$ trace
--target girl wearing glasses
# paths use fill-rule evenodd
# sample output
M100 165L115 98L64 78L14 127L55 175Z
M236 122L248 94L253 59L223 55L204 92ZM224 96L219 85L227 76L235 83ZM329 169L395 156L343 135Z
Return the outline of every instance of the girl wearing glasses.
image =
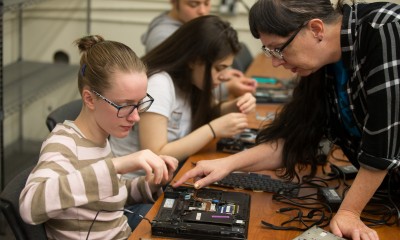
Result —
M149 149L157 153L173 156L181 161L200 150L215 137L231 137L242 132L248 126L246 114L255 109L255 99L251 93L247 93L236 99L219 104L213 97L212 90L220 84L223 79L224 72L230 67L236 54L240 47L236 32L228 23L223 21L218 16L201 16L186 23L181 27L169 38L142 58L148 69L149 82L148 93L157 97L148 112L141 115L142 120L137 128L129 134L128 138L120 139L112 138L111 141L113 150L116 155L123 155L139 149Z
M257 146L243 152L221 159L200 162L180 179L176 186L191 178L199 176L204 178L196 182L196 187L203 187L219 179L236 170L255 171L267 169L283 169L282 177L290 180L295 177L297 167L311 166L311 176L315 175L320 141L325 137L341 148L352 164L358 168L358 172L338 211L330 223L330 230L336 235L354 239L379 239L377 233L360 220L360 214L377 189L390 183L390 179L399 179L400 153L400 89L399 85L400 61L400 6L393 3L360 3L344 4L343 0L339 0L335 9L330 0L258 0L252 8L249 17L250 29L254 37L261 40L264 52L271 58L274 66L283 66L301 76L291 102L287 104L276 119L262 130L257 137ZM398 193L400 189L399 182L389 186Z
M25 222L32 224L44 223L48 239L127 239L138 221L138 214L144 215L149 208L149 204L142 206L137 203L152 203L163 190L159 187L169 181L178 164L175 158L157 155L148 150L140 151L125 156L113 157L108 139L108 136L125 137L136 122L140 120L139 113L144 112L149 108L153 100L147 93L147 79L145 66L132 50L122 43L104 40L101 36L88 36L77 40L76 43L81 53L80 70L78 76L78 85L83 104L81 112L75 121L66 121L62 124L58 124L43 143L38 163L31 173L20 198L20 213ZM121 180L121 174L142 169L147 175L130 180ZM129 209L134 213L126 216L124 214L126 204L134 205Z

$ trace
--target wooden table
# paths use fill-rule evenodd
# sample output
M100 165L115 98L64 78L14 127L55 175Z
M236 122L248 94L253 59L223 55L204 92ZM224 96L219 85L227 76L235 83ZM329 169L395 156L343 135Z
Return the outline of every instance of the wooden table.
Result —
M273 193L255 192L244 190L239 190L225 189L229 191L237 191L249 193L251 196L251 203L250 218L248 236L248 240L257 239L290 240L301 234L301 231L295 231L273 230L262 227L261 220L277 225L288 219L288 215L275 212L282 207L288 207L288 204L278 203L272 199ZM207 160L224 157L228 155L227 153L216 152L215 147L215 142L214 142L199 153L189 158L177 174L173 181L178 179L188 170L192 167L192 162L196 162L200 160ZM151 225L146 221L142 221L129 238L130 240L137 239L167 239L151 235ZM395 226L392 227L384 226L374 228L378 233L381 240L393 240L400 239L400 228ZM152 220L155 216L162 203L163 197L160 197L145 217ZM275 173L272 171L263 171L262 173L268 174L275 178ZM325 229L330 230L327 226ZM224 188L216 188L220 190ZM321 170L319 174L321 177Z

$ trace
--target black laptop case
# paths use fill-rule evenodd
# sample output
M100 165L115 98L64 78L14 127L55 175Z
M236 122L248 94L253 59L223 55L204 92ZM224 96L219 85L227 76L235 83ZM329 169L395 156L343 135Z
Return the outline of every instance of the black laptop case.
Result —
M158 213L152 222L152 234L158 236L194 239L247 239L250 210L250 195L246 193L225 191L206 188L197 190L190 187L181 187L177 188L167 187L164 194L164 198Z

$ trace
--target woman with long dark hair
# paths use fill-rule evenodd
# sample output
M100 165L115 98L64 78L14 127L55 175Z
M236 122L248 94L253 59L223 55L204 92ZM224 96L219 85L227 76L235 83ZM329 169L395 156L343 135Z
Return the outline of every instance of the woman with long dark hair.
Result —
M307 166L311 167L310 177L316 173L319 144L324 136L341 148L351 163L359 169L355 180L330 224L330 229L334 234L355 239L378 239L377 232L366 226L360 219L360 214L377 189L382 185L389 172L397 171L400 164L400 89L399 85L400 61L400 26L399 22L400 6L393 3L360 3L344 4L344 0L339 0L335 9L330 0L303 1L299 0L258 0L251 9L249 17L250 29L254 37L261 40L263 53L272 58L272 64L276 67L281 65L301 77L293 95L293 99L282 110L276 119L264 128L257 137L257 146L243 152L221 159L198 162L195 168L184 175L175 186L181 184L189 178L198 176L205 177L195 182L195 186L202 187L222 178L234 170L251 171L279 169L280 176L290 180L294 178L297 171L303 169Z

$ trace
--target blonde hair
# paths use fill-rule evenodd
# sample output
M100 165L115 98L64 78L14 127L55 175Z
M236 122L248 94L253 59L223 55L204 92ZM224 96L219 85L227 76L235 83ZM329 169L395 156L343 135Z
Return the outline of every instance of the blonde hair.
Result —
M81 94L84 86L88 86L100 93L106 89L111 87L110 79L111 75L117 71L122 71L126 73L133 72L146 72L147 70L144 64L132 49L122 43L114 41L104 40L103 36L95 35L89 35L76 40L75 43L78 47L81 54L80 65L80 69L78 75L78 87Z

